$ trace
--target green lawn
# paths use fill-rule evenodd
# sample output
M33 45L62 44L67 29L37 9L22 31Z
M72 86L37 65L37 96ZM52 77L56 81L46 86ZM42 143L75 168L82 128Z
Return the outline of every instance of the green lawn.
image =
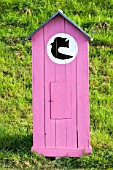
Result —
M113 0L91 0L93 1L85 0L1 0L0 3L0 66L0 169L53 169L103 169L113 170ZM90 70L90 106L91 128L91 144L93 148L93 153L90 155L85 155L79 158L62 158L52 161L42 156L39 156L35 153L31 154L30 150L32 145L32 96L31 89L32 85L31 74L31 42L24 43L24 39L55 12L60 9L72 20L92 36L94 40L90 44L89 52Z

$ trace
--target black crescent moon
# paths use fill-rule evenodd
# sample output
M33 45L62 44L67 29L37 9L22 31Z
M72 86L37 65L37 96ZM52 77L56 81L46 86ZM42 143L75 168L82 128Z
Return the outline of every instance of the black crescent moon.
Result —
M50 44L52 45L51 52L52 54L55 58L63 60L72 58L74 56L66 55L61 53L60 54L58 50L60 47L64 47L69 48L69 40L66 38L57 37L55 38L53 43Z

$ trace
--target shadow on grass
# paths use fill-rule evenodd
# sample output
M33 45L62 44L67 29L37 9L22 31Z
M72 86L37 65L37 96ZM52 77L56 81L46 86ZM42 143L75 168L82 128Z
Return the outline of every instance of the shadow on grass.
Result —
M83 157L77 158L67 158L67 157L52 161L51 159L46 159L43 157L37 155L39 154L35 154L31 156L32 136L32 134L28 132L24 134L21 133L12 135L8 134L4 134L1 136L0 137L0 151L1 149L0 157L2 165L5 164L5 166L9 164L9 166L16 166L29 167L27 166L33 167L36 169L35 167L38 167L39 170L41 166L42 169L50 169L50 167L53 169L57 168L58 169L64 168L65 167L66 169L89 168L89 169L94 168L102 169L109 168L113 167L113 159L112 148L110 148L107 146L103 146L103 148L99 148L98 146L94 149L92 154L90 155L84 155ZM19 162L19 165L17 165L17 162ZM14 153L14 158L13 156Z
M32 138L32 134L30 134L29 132L24 134L21 133L12 135L10 134L5 134L1 136L0 137L0 149L2 153L1 157L2 159L2 163L8 164L12 164L9 166L11 166L15 163L11 163L16 161L13 159L16 159L24 166L25 161L30 162L30 165L35 166L35 163L37 167L39 163L42 168L43 166L43 170L46 166L50 167L57 168L61 169L61 167L68 167L66 168L73 167L71 168L75 167L75 163L77 168L81 166L80 165L79 158L74 158L76 159L70 158L61 158L57 160L50 158L46 158L37 154L33 153L31 157ZM17 158L13 158L12 154L13 155L15 155L13 156ZM36 160L36 164L35 162Z
M30 130L22 131L18 131L12 134L7 132L5 128L5 127L2 126L0 132L0 161L2 164L3 165L11 167L14 166L20 166L24 167L28 166L32 167L32 166L44 169L50 169L51 166L53 170L54 169L56 168L59 169L64 168L64 167L68 169L81 168L87 168L91 169L92 168L105 169L113 167L113 150L111 144L109 143L104 142L102 146L100 146L100 142L97 146L97 142L94 147L93 152L91 155L84 155L83 157L77 158L61 158L57 160L52 161L51 159L45 159L45 157L39 155L34 153L34 154L31 155L32 140L32 132L28 131Z
M8 151L9 153L9 151L15 154L18 153L23 153L23 152L28 154L29 152L30 154L32 143L32 134L23 134L19 133L21 134L17 134L11 135L9 134L5 135L7 134L0 136L0 150Z

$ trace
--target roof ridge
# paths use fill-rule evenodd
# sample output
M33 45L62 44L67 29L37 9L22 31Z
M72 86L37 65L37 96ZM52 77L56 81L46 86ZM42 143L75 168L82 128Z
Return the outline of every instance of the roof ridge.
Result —
M25 41L30 40L33 35L44 26L51 20L59 14L72 24L74 26L82 32L88 39L92 40L92 37L90 36L80 27L65 15L62 10L58 9L58 11L56 12L47 20L36 29L35 30L35 31L28 36L25 40Z

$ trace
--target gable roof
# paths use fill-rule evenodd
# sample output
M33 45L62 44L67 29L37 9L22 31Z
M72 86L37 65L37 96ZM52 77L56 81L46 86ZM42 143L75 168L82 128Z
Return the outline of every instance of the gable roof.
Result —
M63 13L61 10L59 10L47 20L41 25L32 33L25 39L26 41L31 39L32 36L39 30L44 26L51 20L57 16L57 15L61 15L63 17L68 21L79 30L89 39L92 40L92 37L90 36L81 28L75 23L71 20L64 14Z

